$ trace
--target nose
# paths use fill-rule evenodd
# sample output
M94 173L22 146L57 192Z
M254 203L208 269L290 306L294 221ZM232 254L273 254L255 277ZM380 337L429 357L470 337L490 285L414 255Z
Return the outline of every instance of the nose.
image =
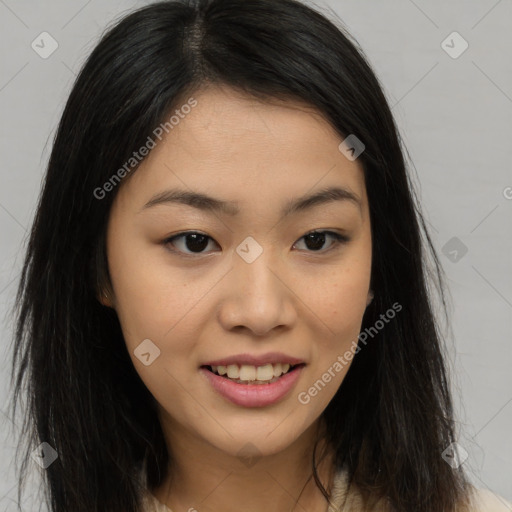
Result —
M293 291L290 277L276 263L275 259L271 259L269 253L264 251L255 261L248 263L235 254L233 261L233 267L226 277L225 290L218 316L220 322L225 330L246 329L256 336L266 336L273 330L291 328L297 319L297 312L294 304L297 294Z

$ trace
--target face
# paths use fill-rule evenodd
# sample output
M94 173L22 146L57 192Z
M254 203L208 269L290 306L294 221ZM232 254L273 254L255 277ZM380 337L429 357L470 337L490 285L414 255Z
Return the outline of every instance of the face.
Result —
M158 403L160 415L168 431L185 433L234 456L249 442L262 454L274 454L290 445L317 421L345 377L352 358L343 355L354 350L369 292L371 261L371 230L363 170L358 161L348 160L338 148L343 139L314 109L296 103L282 102L262 103L226 88L214 87L194 95L197 104L159 141L137 170L122 182L110 214L107 236L107 253L112 286L111 304L118 314L126 345L137 372ZM233 380L269 379L287 359L298 366L270 384L237 384ZM203 366L228 358L232 380L214 374ZM204 195L214 199L189 201L178 192ZM329 188L338 190L308 202L304 198ZM235 363L254 362L237 373Z

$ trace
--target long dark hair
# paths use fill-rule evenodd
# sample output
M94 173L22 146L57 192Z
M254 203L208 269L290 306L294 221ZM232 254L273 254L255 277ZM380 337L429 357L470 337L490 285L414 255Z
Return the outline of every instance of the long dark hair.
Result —
M323 413L337 468L343 468L370 508L374 500L385 497L397 512L453 512L467 495L468 483L461 469L453 469L440 455L455 439L452 405L444 358L443 342L429 285L434 282L446 310L443 273L426 227L406 165L397 128L380 85L357 42L318 11L294 0L186 0L157 2L127 15L104 35L79 73L60 120L28 244L15 304L16 323L13 352L13 418L22 393L28 397L25 420L25 451L20 477L20 491L32 450L44 441L56 450L59 458L44 471L51 512L139 511L140 473L145 475L147 487L154 489L163 481L170 461L154 401L135 370L127 352L116 313L100 304L98 294L110 287L104 239L106 224L118 186L100 198L93 192L107 182L181 102L208 84L225 84L263 100L288 99L305 102L319 110L343 138L354 133L366 146L358 161L363 165L371 216L373 251L371 286L376 296L363 317L363 330L373 327L392 303L403 307L395 319L367 340L365 348L356 355L343 383ZM313 461L314 481L322 487Z

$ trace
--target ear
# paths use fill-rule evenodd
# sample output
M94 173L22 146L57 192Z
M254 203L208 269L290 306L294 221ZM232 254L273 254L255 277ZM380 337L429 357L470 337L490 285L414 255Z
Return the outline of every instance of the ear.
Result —
M374 294L372 290L369 290L367 297L367 301L366 305L368 306L372 301L374 297Z
M110 297L110 294L105 291L100 291L98 294L98 301L104 306L113 308L113 302Z

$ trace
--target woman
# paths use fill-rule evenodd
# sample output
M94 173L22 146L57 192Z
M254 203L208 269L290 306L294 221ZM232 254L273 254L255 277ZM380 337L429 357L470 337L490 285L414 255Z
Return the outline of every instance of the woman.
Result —
M409 181L395 124L378 82L357 44L319 13L293 0L205 0L156 3L126 16L101 39L78 76L59 125L29 243L19 289L14 360L17 401L25 381L29 392L27 453L44 468L51 511L171 511L268 510L420 511L507 510L505 503L472 489L457 458L452 407L440 336L426 280L428 250L444 305L441 270Z

